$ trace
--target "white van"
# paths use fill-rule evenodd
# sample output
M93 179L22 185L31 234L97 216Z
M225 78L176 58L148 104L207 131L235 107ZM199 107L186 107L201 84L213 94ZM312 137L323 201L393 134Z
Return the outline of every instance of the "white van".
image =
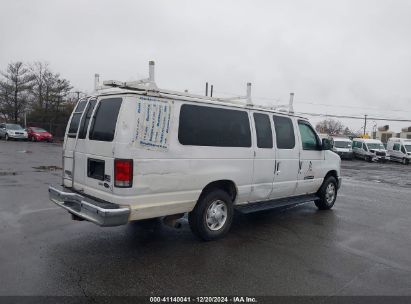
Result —
M336 153L343 159L343 158L353 160L352 142L349 138L341 137L332 137L331 141L332 147L332 151Z
M63 149L63 187L49 186L49 195L51 200L66 210L77 220L87 220L102 226L115 226L138 220L162 217L170 224L187 213L192 232L206 241L221 237L228 232L232 221L234 209L245 213L312 201L321 209L329 209L334 205L341 182L340 167L340 158L330 150L329 140L321 141L311 125L305 118L273 111L252 105L248 94L247 103L157 89L152 79L149 85L138 83L103 82L118 88L101 90L95 95L80 100L72 114L66 132Z
M406 165L410 164L411 158L411 139L397 138L391 138L388 140L387 147L388 153L390 154L391 160L396 161L398 161Z
M352 146L354 156L365 160L370 162L375 161L380 161L385 162L390 159L390 157L387 151L381 141L374 139L354 138Z

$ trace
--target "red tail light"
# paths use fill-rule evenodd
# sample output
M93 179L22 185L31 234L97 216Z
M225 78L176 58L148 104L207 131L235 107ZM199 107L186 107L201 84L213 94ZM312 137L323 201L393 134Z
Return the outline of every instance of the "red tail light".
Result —
M133 179L133 160L131 159L115 159L114 162L114 185L115 187L124 188L128 188L132 187Z

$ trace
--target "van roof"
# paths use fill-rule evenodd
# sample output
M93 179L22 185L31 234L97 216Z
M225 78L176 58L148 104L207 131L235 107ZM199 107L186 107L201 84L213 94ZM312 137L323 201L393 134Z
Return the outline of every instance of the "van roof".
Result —
M218 98L182 92L160 89L153 90L149 89L131 89L115 87L110 88L105 88L100 90L95 94L86 97L86 98L106 96L115 95L143 95L148 96L175 99L185 101L224 106L244 109L261 111L300 118L304 120L308 120L307 118L293 113L285 112L276 110L260 105L251 105L244 103L240 103L238 99L233 99L231 100L223 98Z
M350 142L352 141L348 138L344 137L332 137L335 142L336 140L339 141L345 141Z
M397 142L411 142L411 139L403 138L392 138L392 137L388 139L388 141Z
M366 143L382 143L381 141L377 139L373 139L359 138L354 138L353 141L362 141Z

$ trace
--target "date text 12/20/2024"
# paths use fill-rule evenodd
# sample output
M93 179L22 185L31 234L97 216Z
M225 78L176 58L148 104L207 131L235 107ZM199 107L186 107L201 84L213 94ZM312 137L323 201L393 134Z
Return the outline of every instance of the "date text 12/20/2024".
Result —
M258 303L258 301L255 297L241 296L237 296L227 297L223 296L219 297L208 296L188 297L190 296L184 297L185 296L180 297L176 297L150 297L150 302L153 303Z

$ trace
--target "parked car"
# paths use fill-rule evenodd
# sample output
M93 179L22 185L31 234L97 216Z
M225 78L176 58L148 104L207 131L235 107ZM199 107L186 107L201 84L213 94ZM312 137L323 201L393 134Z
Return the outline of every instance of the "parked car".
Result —
M358 158L363 159L370 162L373 161L378 161L385 162L391 158L384 146L380 140L372 139L354 138L352 146L354 156Z
M333 137L331 140L332 147L332 151L338 154L341 158L342 159L348 159L353 160L352 142L349 138L339 137Z
M27 140L28 136L27 132L18 124L2 123L0 125L0 138L4 138L6 141L11 139L20 140Z
M96 91L96 95L80 100L72 113L64 140L63 157L63 188L49 186L49 196L52 201L72 214L74 219L90 221L102 226L115 226L138 220L161 217L167 223L172 225L187 212L191 231L203 240L212 240L224 236L231 227L234 209L245 213L313 201L319 209L330 209L334 205L341 182L340 157L329 150L331 146L329 140L321 140L307 119L299 116L277 112L261 107L247 105L243 102L221 99L159 89L150 83L146 86L139 83L126 85L122 87Z
M392 161L398 161L406 165L408 165L411 161L411 139L397 138L390 138L388 141L387 145L387 149L390 155Z
M41 128L35 127L29 127L28 129L27 127L28 138L29 140L34 141L46 141L51 142L53 141L53 137L52 134L45 130Z

